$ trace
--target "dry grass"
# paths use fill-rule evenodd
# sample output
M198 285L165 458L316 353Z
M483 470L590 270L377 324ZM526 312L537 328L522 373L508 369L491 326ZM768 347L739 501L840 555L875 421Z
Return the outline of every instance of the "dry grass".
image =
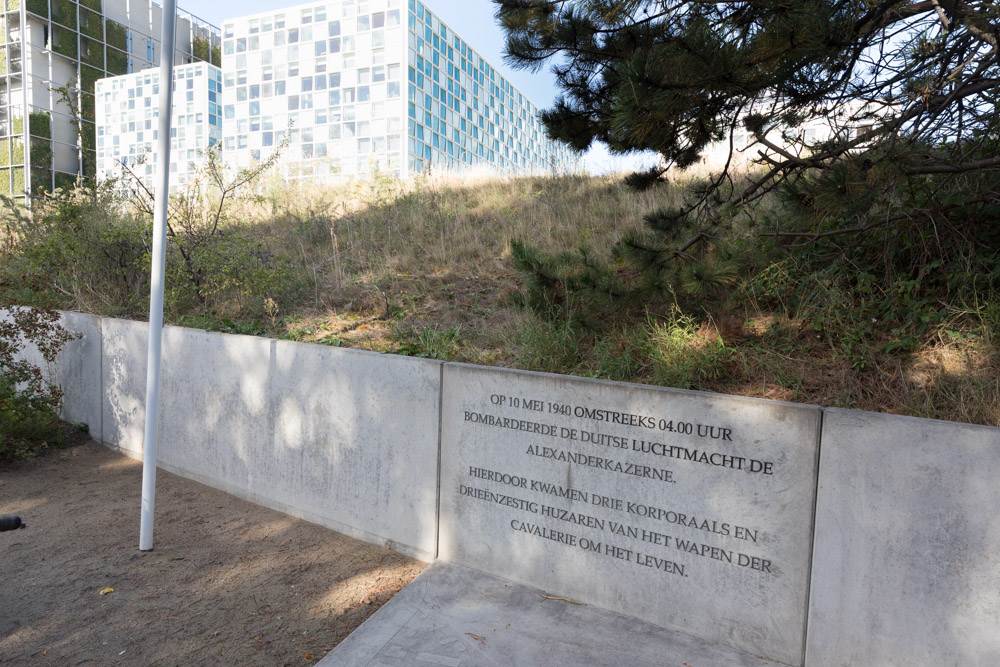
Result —
M638 194L622 186L621 177L503 178L476 174L397 181L389 179L310 190L273 186L245 215L264 222L275 237L283 240L282 251L296 255L312 278L312 299L288 312L277 313L271 328L279 335L316 342L509 367L518 367L807 403L1000 425L1000 359L994 341L985 336L936 340L907 356L878 353L876 340L862 368L829 337L818 334L798 312L768 311L746 298L740 312L716 312L702 320L662 317L638 326L612 327L599 336L542 321L516 305L524 282L510 262L510 241L519 237L548 252L571 251L583 245L606 254L623 232L640 227L645 213L676 203L691 179L705 175L691 172L674 178L669 186ZM817 293L817 299L832 299L837 295Z
M607 323L600 334L542 320L523 308L524 278L511 266L511 240L522 239L549 253L566 252L585 246L606 257L623 233L641 227L644 214L678 204L693 175L676 176L668 185L639 194L626 188L619 177L502 178L472 173L462 176L418 178L408 181L377 177L368 182L314 187L266 184L257 198L238 201L227 211L228 222L240 225L270 253L291 258L307 294L297 302L268 303L265 316L216 307L210 314L174 314L174 322L242 333L253 333L379 351L713 391L782 400L1000 425L1000 330L1000 304L979 304L959 312L939 330L954 334L931 337L910 354L879 352L889 336L878 332L861 350L846 348L841 333L852 326L853 297L813 277L802 282L794 260L762 267L725 303L707 304L701 317L667 312L637 322ZM790 286L798 296L796 308L772 299L768 306L758 301L751 284ZM808 310L821 308L836 321L817 329ZM103 313L100 301L82 307Z

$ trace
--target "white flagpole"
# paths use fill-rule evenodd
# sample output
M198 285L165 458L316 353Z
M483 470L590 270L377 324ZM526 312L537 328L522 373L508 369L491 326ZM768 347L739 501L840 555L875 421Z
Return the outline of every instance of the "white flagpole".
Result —
M153 543L153 521L155 494L157 436L163 317L166 228L169 193L169 168L173 79L172 75L175 49L176 0L163 0L159 89L159 115L157 149L157 186L155 190L148 355L145 422L143 446L143 467L140 536L139 550L151 551Z

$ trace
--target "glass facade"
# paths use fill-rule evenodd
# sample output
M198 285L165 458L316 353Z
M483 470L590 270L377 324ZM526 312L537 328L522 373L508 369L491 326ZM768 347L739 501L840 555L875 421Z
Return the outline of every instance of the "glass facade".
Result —
M71 185L79 175L95 177L97 160L95 86L97 79L141 70L158 64L162 8L149 0L0 0L0 194L23 198L26 194ZM221 37L219 29L181 10L177 19L176 63L189 63L197 60L221 62Z
M448 171L475 164L521 173L575 168L575 153L547 139L537 120L537 109L456 35L418 3L405 4L406 0L342 0L308 5L226 21L223 27L223 149L229 162L243 168L264 161L281 146L280 162L285 178L356 177L378 170L399 176L440 168Z
M158 133L160 70L155 68L131 74L99 80L96 86L98 180L121 177L128 179L135 176L152 192L156 174L157 156L155 149ZM185 184L192 180L202 165L206 150L220 143L222 138L221 100L222 73L220 69L206 63L194 63L175 67L173 73L173 98L170 171L172 183Z
M265 160L286 140L280 160L286 178L334 175L349 177L380 169L399 174L403 159L404 75L405 40L400 0L346 1L340 3L309 5L225 22L223 30L224 114L224 150L229 162L242 168Z
M549 140L538 118L539 110L506 79L420 2L408 0L408 88L407 92L408 168L414 173L438 166L451 170L471 165L486 165L517 173L566 172L578 168L578 156L565 145Z

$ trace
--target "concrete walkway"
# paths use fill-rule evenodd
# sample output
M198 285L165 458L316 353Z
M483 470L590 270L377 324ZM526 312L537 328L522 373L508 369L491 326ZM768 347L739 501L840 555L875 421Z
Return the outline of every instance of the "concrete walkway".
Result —
M770 661L594 607L543 597L559 595L505 581L458 565L439 562L429 567L317 664L323 667L402 666L438 665L452 667L493 666L515 667L570 666L609 666L745 667L777 664Z

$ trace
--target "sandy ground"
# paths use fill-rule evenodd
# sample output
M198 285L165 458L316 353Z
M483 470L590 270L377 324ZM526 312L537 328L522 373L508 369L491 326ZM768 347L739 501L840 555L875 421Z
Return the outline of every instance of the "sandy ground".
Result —
M153 552L138 551L142 464L91 442L0 468L0 514L20 514L28 528L0 533L0 664L110 665L305 665L317 661L423 569L424 564L162 471L158 472Z

